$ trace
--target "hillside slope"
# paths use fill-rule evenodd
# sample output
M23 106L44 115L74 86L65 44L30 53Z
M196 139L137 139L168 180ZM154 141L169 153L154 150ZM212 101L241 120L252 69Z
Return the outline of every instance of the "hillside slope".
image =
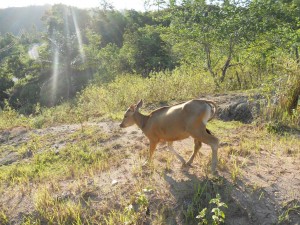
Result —
M49 5L45 5L43 6L39 6L17 7L13 7L4 9L0 9L0 34L11 33L15 35L19 35L22 30L31 31L34 25L38 31L44 31L46 28L41 19L45 12L51 8L51 6Z

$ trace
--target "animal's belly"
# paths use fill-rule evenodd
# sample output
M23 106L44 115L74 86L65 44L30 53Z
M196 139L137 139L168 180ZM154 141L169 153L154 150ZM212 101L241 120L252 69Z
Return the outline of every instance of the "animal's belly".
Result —
M161 141L173 141L182 140L187 138L191 136L187 133L172 133L174 134L169 134L161 135Z

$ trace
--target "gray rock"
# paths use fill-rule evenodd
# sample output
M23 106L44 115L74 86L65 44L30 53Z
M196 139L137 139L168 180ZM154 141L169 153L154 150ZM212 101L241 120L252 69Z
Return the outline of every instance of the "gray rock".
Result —
M18 154L14 152L12 152L8 153L5 157L1 157L0 160L0 166L7 165L11 164L17 161L18 159L19 161L19 156Z

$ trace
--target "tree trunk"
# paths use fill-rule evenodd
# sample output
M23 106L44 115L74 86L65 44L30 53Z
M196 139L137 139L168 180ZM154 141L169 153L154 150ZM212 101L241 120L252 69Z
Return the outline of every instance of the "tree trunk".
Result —
M211 62L210 49L209 44L205 43L204 44L204 48L206 55L206 61L207 67L210 73L213 78L215 84L217 88L220 88L219 82L217 77L217 73L214 72L212 68Z
M233 41L231 37L229 45L229 51L227 59L222 69L222 74L220 80L221 83L223 83L225 79L226 73L228 69L230 66L231 61L232 57L233 49Z
M242 86L241 83L238 72L236 70L236 75L239 86L239 88L240 90Z
M294 108L295 109L296 109L298 105L298 102L300 94L300 82L298 82L298 87L296 87L294 91L293 91L291 96L291 100L287 107L288 107L288 111L291 115Z
M295 47L295 51L296 61L299 66L300 64L300 60L299 55L298 46Z

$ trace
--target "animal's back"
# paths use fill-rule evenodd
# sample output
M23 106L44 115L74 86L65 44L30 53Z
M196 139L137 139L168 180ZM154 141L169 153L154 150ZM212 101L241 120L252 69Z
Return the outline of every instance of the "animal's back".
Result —
M156 110L151 113L151 118L156 121L159 121L160 124L163 125L165 124L169 126L173 123L177 123L184 122L188 119L196 119L200 116L205 112L206 112L208 105L202 100L198 100L194 99L196 100L191 100L186 102L180 103L176 105L163 107Z
M194 126L201 117L205 109L205 105L201 104L201 102L194 100L192 100L187 102L178 104L173 106L165 107L160 108L154 111L150 115L150 121L148 121L147 130L151 130L151 134L154 134L162 139L168 141L184 139L190 136L188 131L189 126Z

